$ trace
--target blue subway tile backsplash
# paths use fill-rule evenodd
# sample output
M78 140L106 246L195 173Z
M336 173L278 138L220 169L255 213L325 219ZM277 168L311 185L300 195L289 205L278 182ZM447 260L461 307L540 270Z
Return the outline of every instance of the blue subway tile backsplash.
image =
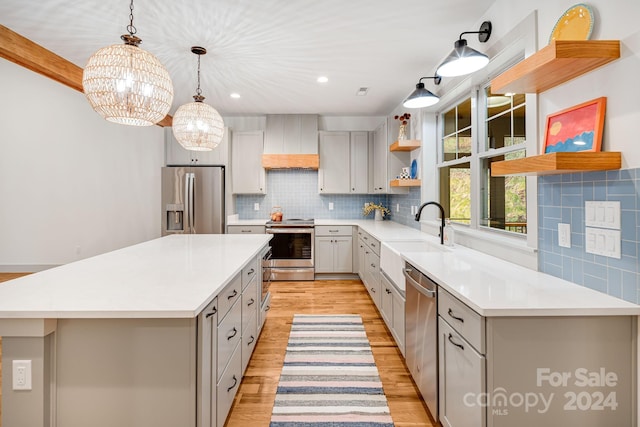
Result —
M325 195L318 192L318 171L293 169L289 170L272 170L267 172L267 195L236 195L236 211L241 219L268 219L273 206L280 206L285 218L344 219L373 219L373 213L365 218L362 213L364 204L371 202L385 206L390 210L391 214L388 219L419 229L419 225L410 214L411 205L418 206L420 202L420 191L419 187L411 189L408 195L340 194ZM255 203L259 203L259 210L254 210ZM329 210L329 203L333 203L333 210ZM400 211L395 210L399 203Z
M640 266L638 257L640 251L640 173L638 169L568 174L564 175L543 176L538 179L538 192L539 254L538 258L539 270L544 272L634 303L640 303L639 293L640 287ZM619 201L621 208L621 259L612 258L585 253L585 201ZM562 248L558 246L558 238L557 225L560 222L571 224L571 248Z

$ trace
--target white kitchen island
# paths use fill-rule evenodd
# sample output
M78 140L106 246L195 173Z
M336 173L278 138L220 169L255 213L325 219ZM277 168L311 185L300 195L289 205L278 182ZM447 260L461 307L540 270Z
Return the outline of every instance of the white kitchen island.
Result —
M270 235L174 235L150 241L10 281L0 286L0 334L3 338L2 367L2 426L133 426L140 427L216 425L214 389L227 379L235 386L241 378L230 374L232 367L241 367L241 344L235 344L228 351L228 362L216 371L215 360L203 364L203 359L216 353L216 330L235 320L249 326L255 318L242 318L241 300L249 289L259 298L257 286L245 284L244 272L258 276L259 258L269 241ZM12 370L14 360L29 360L32 368L31 390L14 390ZM206 333L205 316L208 321L215 319ZM232 334L221 341L236 342ZM213 402L213 408L205 408L208 402Z

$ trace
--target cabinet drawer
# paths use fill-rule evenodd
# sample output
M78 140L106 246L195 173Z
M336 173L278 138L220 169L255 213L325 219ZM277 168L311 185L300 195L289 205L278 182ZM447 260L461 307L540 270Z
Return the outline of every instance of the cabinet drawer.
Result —
M352 226L315 226L315 236L352 236Z
M259 304L259 300L257 296L257 285L258 281L254 278L250 285L243 291L242 298L242 330L244 330L248 323L249 319L254 318L254 322L256 313L257 315Z
M241 370L242 368L241 345L236 345L231 357L231 360L223 374L220 378L217 385L217 426L223 426L230 410L235 396L239 388L242 377Z
M477 350L484 355L485 351L485 319L466 305L440 287L438 288L438 314L447 322Z
M247 325L246 330L244 324L243 326L242 341L241 345L242 365L242 374L245 372L258 339L257 319L257 315L256 315L250 319Z
M249 225L229 225L227 228L227 234L265 234L265 226Z
M218 314L218 323L222 322L228 311L241 296L241 274L237 274L231 281L217 296L219 313Z
M256 277L256 263L255 259L254 259L245 266L242 271L242 285L243 291L249 283Z
M241 304L237 302L231 309L226 317L218 327L217 346L218 351L217 370L217 379L219 381L229 361L234 350L241 339L241 325L242 321L241 310Z
M359 229L358 233L360 238L366 245L368 247L376 254L379 255L380 253L380 242L369 234L361 229Z

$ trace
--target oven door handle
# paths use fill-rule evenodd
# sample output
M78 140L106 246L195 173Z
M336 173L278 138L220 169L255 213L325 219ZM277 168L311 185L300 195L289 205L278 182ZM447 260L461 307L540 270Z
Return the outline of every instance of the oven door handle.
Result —
M282 228L267 228L266 231L267 234L293 234L297 233L302 234L313 234L315 229L311 228L294 228L284 227Z

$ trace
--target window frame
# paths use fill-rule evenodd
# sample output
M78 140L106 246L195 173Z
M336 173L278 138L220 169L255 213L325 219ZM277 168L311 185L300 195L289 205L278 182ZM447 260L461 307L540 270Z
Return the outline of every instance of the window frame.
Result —
M436 156L430 162L425 152L424 164L434 166L435 183L422 189L423 200L440 200L440 168L469 162L471 170L471 221L469 225L455 223L458 238L465 246L487 249L496 256L533 268L537 265L538 214L537 209L538 201L537 178L533 176L526 176L527 194L527 234L522 234L480 225L480 216L482 209L481 181L482 177L482 162L488 158L524 148L527 156L538 155L539 120L538 115L538 98L536 94L525 94L526 115L525 124L526 142L523 144L495 149L480 150L485 147L486 125L479 126L480 119L477 113L482 90L490 83L491 79L523 59L537 51L536 23L538 13L534 11L505 35L501 36L492 46L485 50L492 60L485 69L470 75L458 78L446 83L442 91L441 101L430 113L432 125L428 128L434 131ZM470 95L472 99L472 110L476 112L472 117L472 154L468 157L443 162L443 121L440 115L462 102ZM424 230L432 230L436 221L424 220Z

